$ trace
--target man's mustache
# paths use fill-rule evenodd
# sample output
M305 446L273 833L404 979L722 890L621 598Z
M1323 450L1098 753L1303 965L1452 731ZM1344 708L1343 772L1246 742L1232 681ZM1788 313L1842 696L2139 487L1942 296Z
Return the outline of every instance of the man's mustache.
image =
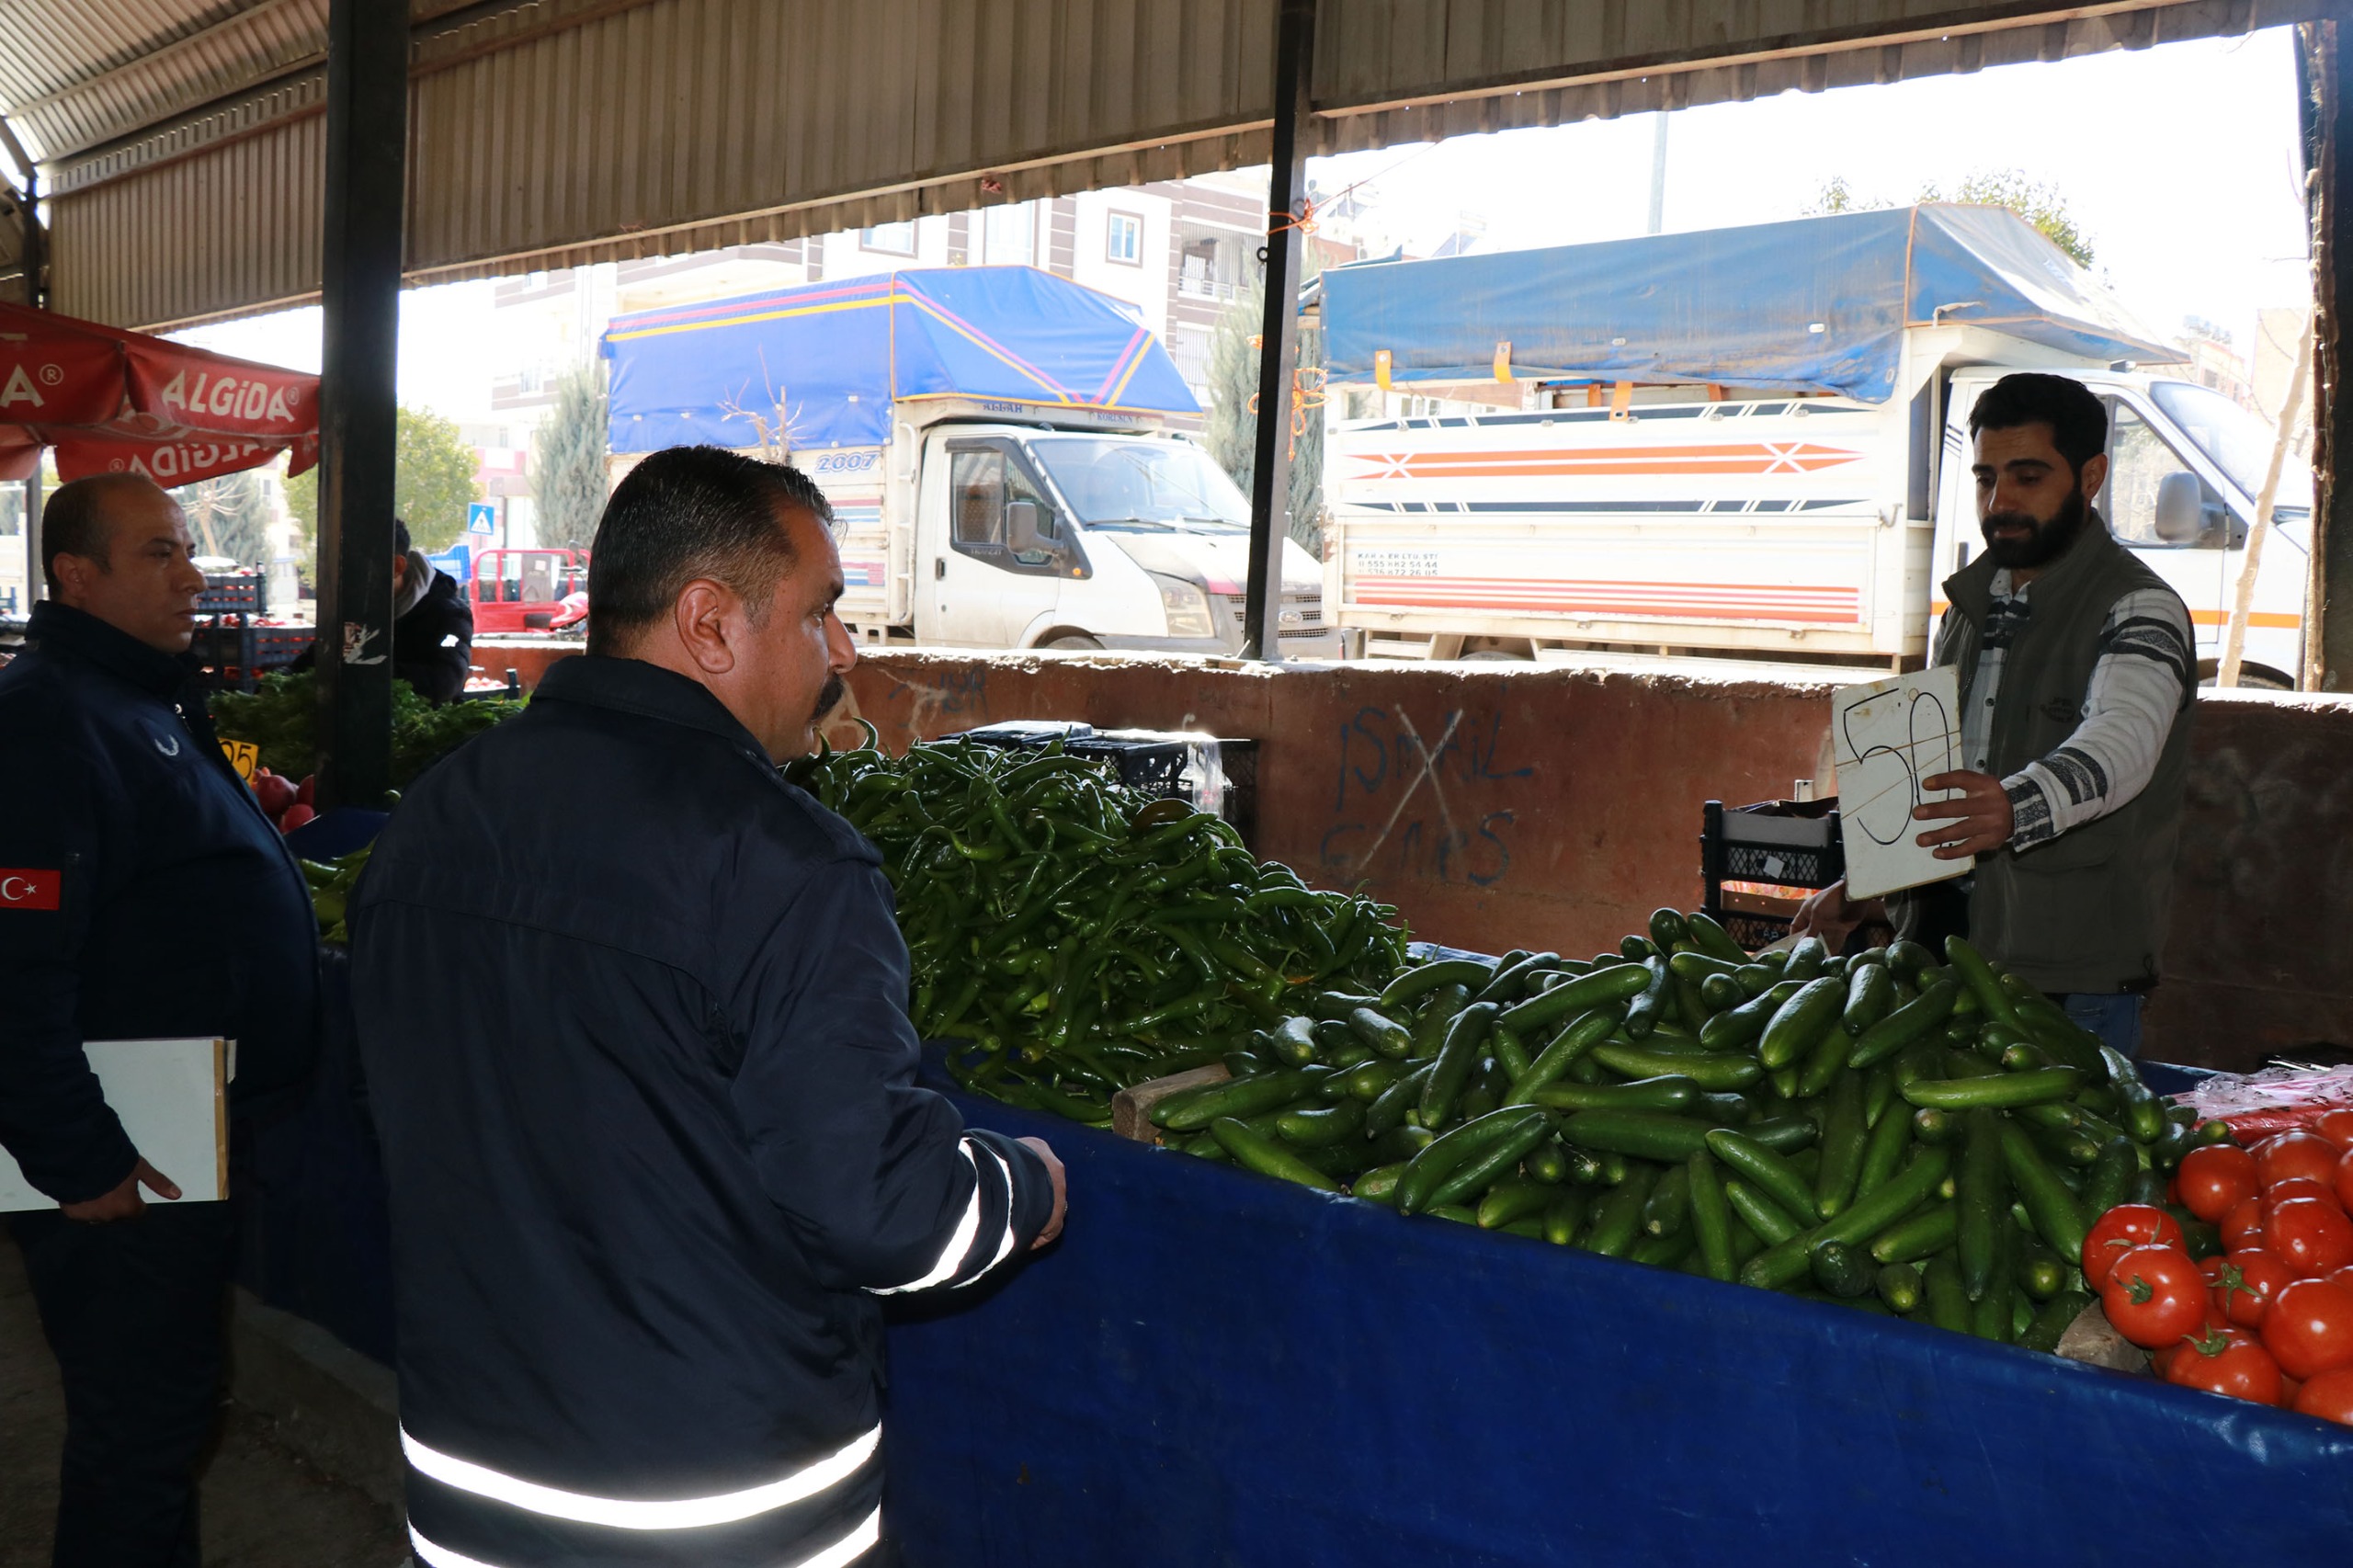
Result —
M820 721L841 702L846 693L846 682L840 675L836 674L830 676L818 696L812 718L813 722Z

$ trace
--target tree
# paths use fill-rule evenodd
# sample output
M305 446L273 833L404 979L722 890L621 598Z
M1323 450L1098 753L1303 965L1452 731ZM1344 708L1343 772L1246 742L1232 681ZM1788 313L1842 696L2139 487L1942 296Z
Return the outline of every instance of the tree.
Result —
M1246 494L1250 492L1256 465L1256 416L1253 405L1258 391L1261 359L1258 345L1265 306L1263 269L1245 295L1223 312L1213 330L1210 356L1210 403L1204 429L1204 446ZM1324 353L1319 331L1301 330L1296 356L1302 383L1315 403L1294 416L1289 495L1291 537L1320 560L1324 420L1320 405ZM1311 245L1302 256L1302 283L1321 271Z
M270 553L267 533L273 509L258 470L245 470L174 489L170 494L182 509L201 554L233 559L243 565L267 564Z
M2073 219L2063 196L2054 187L2031 179L2023 170L1975 170L1961 181L1949 199L1934 181L1923 185L1915 199L1921 203L1943 201L2005 207L2030 224L2083 267L2093 266L2095 248ZM1881 210L1893 205L1883 199L1860 197L1850 188L1843 176L1835 175L1825 181L1802 216Z
M397 410L394 514L407 522L415 548L429 553L446 549L463 531L468 504L478 498L474 477L480 460L474 449L464 441L455 422L434 413L403 406ZM318 525L317 471L313 470L285 482L289 510L301 523L301 561L306 573L315 578L316 537Z
M577 366L558 380L553 412L536 434L529 471L535 504L535 528L541 546L584 548L591 545L607 497L608 400L601 359Z

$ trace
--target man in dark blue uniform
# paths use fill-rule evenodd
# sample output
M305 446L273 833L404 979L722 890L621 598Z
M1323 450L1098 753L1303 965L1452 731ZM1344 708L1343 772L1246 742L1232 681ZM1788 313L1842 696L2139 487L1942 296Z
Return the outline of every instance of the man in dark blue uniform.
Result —
M197 1568L196 1460L214 1424L233 1221L230 1203L148 1206L141 1190L171 1200L180 1194L130 1142L84 1057L87 1040L223 1036L238 1042L233 1113L301 1077L313 1050L317 948L311 903L298 866L222 755L184 661L203 583L179 507L146 479L120 474L63 485L47 507L44 569L52 597L31 613L28 651L0 673L0 1143L60 1210L16 1215L11 1222L63 1381L68 1419L53 1562L65 1568Z
M956 1287L1001 1273L1061 1226L1061 1169L1042 1142L965 1130L946 1100L915 1086L916 1040L904 1011L909 965L876 850L777 770L808 750L855 654L833 608L844 586L824 495L799 471L703 447L653 454L619 485L596 536L590 653L551 668L526 713L453 753L417 782L386 828L353 903L354 982L361 1050L390 1181L409 1517L415 1555L430 1568L836 1567L867 1559L881 1532L881 1294Z

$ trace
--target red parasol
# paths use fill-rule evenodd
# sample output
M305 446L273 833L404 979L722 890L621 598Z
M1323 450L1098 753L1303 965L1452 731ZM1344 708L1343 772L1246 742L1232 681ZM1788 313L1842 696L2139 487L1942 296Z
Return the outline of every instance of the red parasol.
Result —
M58 472L64 481L111 472L138 472L170 488L261 465L285 450L292 453L290 473L301 473L316 463L319 378L22 306L0 304L0 480L30 476L43 447L56 448Z

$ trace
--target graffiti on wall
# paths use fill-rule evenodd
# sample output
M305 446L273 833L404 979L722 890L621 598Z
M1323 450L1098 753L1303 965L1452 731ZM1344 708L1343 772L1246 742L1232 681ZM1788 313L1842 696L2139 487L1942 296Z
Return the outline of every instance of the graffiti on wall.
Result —
M1332 823L1319 845L1319 864L1327 881L1342 884L1359 878L1393 878L1491 887L1508 875L1518 807L1508 803L1535 772L1531 765L1512 766L1505 751L1501 712L1473 714L1457 708L1426 728L1400 704L1390 710L1366 705L1338 726Z

